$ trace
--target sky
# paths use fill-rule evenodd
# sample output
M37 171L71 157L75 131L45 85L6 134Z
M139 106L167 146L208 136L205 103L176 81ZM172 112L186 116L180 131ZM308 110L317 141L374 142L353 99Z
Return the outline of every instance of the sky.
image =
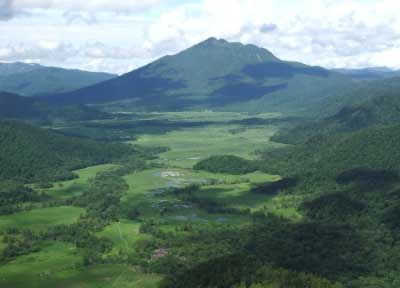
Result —
M0 0L0 62L10 62L21 61L45 65L121 74L137 68L168 54L174 54L210 37L214 37L247 44L254 44L267 49L281 59L301 62L311 65L317 65L329 68L359 68L375 66L385 66L400 70L400 1L396 0L190 0L186 1L172 0Z

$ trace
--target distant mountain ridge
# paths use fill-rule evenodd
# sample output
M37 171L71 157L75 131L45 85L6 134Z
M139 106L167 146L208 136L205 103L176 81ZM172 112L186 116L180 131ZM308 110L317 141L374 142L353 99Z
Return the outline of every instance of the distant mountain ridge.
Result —
M396 70L393 70L387 67L367 67L369 68L353 69L333 69L333 70L338 72L349 76L356 80L372 80L396 77L400 76L400 71Z
M0 63L0 77L5 76L21 73L33 71L41 68L42 66L38 65L40 64L35 64L19 62L10 63L2 62L4 63Z
M14 63L0 63L0 90L25 96L31 96L47 94L67 92L98 83L116 77L116 75L106 73L90 72L86 71L42 66L38 64L30 64L18 62Z
M282 61L267 50L253 45L244 45L214 38L210 38L198 44L175 55L163 57L143 67L116 78L71 92L51 95L42 98L51 103L56 104L78 103L85 104L110 104L140 110L179 110L197 108L260 111L293 108L297 109L305 107L308 103L330 95L326 91L348 84L350 80L346 76L318 67L313 67L298 63Z

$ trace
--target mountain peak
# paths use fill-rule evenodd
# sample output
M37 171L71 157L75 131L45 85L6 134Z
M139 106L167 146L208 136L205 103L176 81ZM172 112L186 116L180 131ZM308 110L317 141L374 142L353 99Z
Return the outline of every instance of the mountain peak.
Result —
M224 39L220 39L213 37L211 37L195 45L180 53L180 55L189 53L190 57L194 57L199 54L202 55L207 55L205 60L215 58L217 58L212 60L219 62L222 59L226 59L230 62L240 59L245 63L249 64L253 64L270 61L279 61L279 59L269 51L267 49L253 45L245 45L239 42L231 42ZM231 58L238 58L236 60Z
M211 37L207 39L202 42L198 43L201 45L201 44L204 45L209 45L207 46L215 45L228 44L229 42L223 39L218 39L214 37Z

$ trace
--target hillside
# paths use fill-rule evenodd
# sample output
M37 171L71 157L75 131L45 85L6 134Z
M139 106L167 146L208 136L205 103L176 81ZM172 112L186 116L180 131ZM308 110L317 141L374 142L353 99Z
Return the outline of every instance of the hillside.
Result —
M36 64L14 63L0 63L0 91L5 91L26 96L32 96L44 94L60 93L74 90L110 79L115 77L115 75L104 73L97 73L78 70L73 70L51 67L47 67Z
M5 92L0 92L0 119L10 119L41 123L51 123L55 121L85 121L97 119L106 119L111 118L110 114L93 109L83 105L71 105L60 107L51 107L46 102L30 97L25 97Z
M131 147L121 144L113 144L98 142L76 138L68 137L53 131L36 128L29 125L17 122L7 121L0 121L0 179L12 179L22 181L34 181L60 179L71 177L71 170L98 164L107 163L117 159L120 159L133 151Z
M326 109L333 109L341 107L334 115L287 130L280 131L274 138L275 141L294 144L304 142L311 137L319 134L326 135L337 133L351 132L375 125L393 125L400 124L400 82L398 78L394 78L385 80L375 81L353 90L340 96L337 100L327 103ZM330 113L325 112L327 116Z
M323 136L319 135L311 139L304 144L297 145L289 148L268 152L264 156L264 166L266 170L283 175L306 175L315 177L323 180L332 179L345 171L357 168L364 168L395 171L400 171L400 156L398 145L400 138L400 126L382 126L366 128L359 131L345 134L335 134L327 136Z
M146 66L116 78L72 92L45 97L46 101L57 104L79 103L86 104L102 104L107 103L109 109L111 101L125 108L152 110L177 110L199 108L252 111L301 110L309 104L323 98L328 97L341 87L349 85L350 81L346 76L317 67L312 67L297 63L288 62L280 60L267 50L253 45L245 45L211 38L175 55L164 57Z

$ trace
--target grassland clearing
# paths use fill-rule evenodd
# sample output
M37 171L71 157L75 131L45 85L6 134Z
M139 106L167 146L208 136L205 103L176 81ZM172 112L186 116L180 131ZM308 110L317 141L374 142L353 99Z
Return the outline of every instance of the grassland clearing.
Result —
M41 231L53 226L64 224L71 224L75 222L82 213L84 213L84 209L76 207L66 206L60 206L62 207L57 207L34 209L29 211L25 211L17 213L10 215L6 215L0 216L0 231L4 231L8 228L16 227L20 229L30 229L34 231Z

